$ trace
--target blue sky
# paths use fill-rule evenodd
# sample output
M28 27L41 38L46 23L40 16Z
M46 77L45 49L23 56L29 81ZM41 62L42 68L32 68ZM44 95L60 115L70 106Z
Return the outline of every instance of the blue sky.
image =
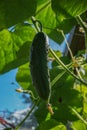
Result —
M13 85L10 83L15 82L17 84L15 80L15 76L16 76L17 69L15 69L5 74L1 75L0 76L0 111L2 111L8 109L11 111L14 111L15 109L18 110L28 107L28 104L24 104L23 102L22 95L21 93L18 93L14 90L19 87L17 85Z

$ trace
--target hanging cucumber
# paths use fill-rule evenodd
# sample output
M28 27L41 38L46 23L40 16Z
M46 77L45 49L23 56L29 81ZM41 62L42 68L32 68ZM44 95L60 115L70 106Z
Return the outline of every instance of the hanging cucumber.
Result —
M47 58L48 60L48 39L46 35L47 34L45 34L42 32L38 32L35 36L32 43L30 55L30 70L33 83L33 85L34 85L39 96L41 98L46 101L48 101L50 96L51 91L50 86L50 79L48 65Z

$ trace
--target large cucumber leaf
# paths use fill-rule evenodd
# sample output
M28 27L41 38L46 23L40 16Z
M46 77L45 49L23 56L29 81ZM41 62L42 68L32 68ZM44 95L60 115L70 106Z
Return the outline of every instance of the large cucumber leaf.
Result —
M2 0L4 1L0 1L0 29L7 28L12 26L18 23L22 22L28 18L35 14L36 8L37 7L36 0Z
M52 8L54 11L56 15L56 18L60 21L65 20L63 19L75 17L78 15L80 15L87 10L87 1L85 0L84 1L80 0L72 0L74 1L70 0L58 0L60 1L56 0L52 0Z
M33 38L35 33L32 27L28 26L22 26L20 25L16 28L15 28L14 32L11 32L5 29L0 32L0 73L3 73L15 68L29 61L29 55L31 42Z

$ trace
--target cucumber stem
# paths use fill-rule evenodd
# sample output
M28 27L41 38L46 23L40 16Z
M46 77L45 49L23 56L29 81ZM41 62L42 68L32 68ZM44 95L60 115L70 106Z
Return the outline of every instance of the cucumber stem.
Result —
M39 101L39 99L33 106L26 116L25 117L17 126L14 130L18 130L22 125L25 121L30 115L35 108L37 105L38 107Z
M42 32L42 25L40 21L35 19L34 15L33 17L32 15L31 19L35 27L37 32Z
M64 75L66 71L65 70L59 74L52 80L51 85L52 86L54 86L57 81Z
M84 30L85 31L87 31L87 26L80 16L77 16L76 19L77 21Z
M40 28L39 27L36 23L37 19L36 21L35 17L32 16L31 18L32 22L33 23L35 27L37 32L40 32Z
M81 79L72 72L65 66L67 65L63 65L65 64L59 59L59 56L58 58L54 51L50 48L49 49L49 50L54 57L58 64L59 64L63 67L66 72L67 72L76 79L79 80L79 81L87 86L87 82L86 82L82 79Z
M33 100L38 100L39 98L40 97L35 97L32 91L30 90L17 89L16 88L16 92L23 93L31 94L30 95Z
M68 43L63 31L64 30L57 29L57 31L61 32L62 35L64 39L69 52L72 60L74 63L74 57L72 52L69 46L69 43Z
M69 52L72 60L73 62L74 65L76 61L76 60L73 55L72 51L69 46L69 43L68 43L64 33L63 30L57 29L57 31L61 32L62 35L64 39ZM78 69L78 67L76 67L76 71L80 79L81 78L82 79L81 75ZM77 62L77 64L78 64L78 63Z
M85 32L84 31L85 41L85 49L86 59L87 61L87 25L82 19L80 16L77 16L76 19L77 21L84 30Z

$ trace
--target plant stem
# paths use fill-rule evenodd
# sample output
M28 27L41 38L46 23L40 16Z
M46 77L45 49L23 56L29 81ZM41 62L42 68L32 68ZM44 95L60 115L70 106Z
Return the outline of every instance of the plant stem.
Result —
M83 119L81 115L73 108L70 106L69 105L70 110L75 113L75 114L81 121L87 125L87 121Z
M66 38L64 34L63 30L61 30L57 29L57 31L61 32L62 35L64 39L66 44L71 57L72 61L74 61L74 57L72 52L70 48Z
M49 49L49 50L54 57L58 64L60 64L64 69L65 71L66 69L66 73L67 72L76 79L79 80L79 81L87 86L87 82L86 82L82 79L81 79L78 77L65 66L67 65L63 65L65 64L58 58L60 57L57 57L53 50L50 48Z
M76 59L75 59L71 50L69 46L69 43L68 43L63 31L64 30L61 30L57 29L57 31L61 32L61 33L64 38L66 44L69 52L72 60L73 62L74 65L76 63ZM80 79L82 79L81 75L78 69L78 67L76 67L76 71ZM78 63L77 62L77 64L78 64Z
M66 71L63 71L63 72L59 74L52 80L51 85L51 86L55 86L53 85L63 76Z
M84 27L82 28L86 31L87 30L87 26L79 15L78 17L77 15L76 19L78 23L79 23L81 27Z
M85 48L86 48L85 52L86 56L86 61L87 59L87 31L86 29L85 36Z
M25 117L17 126L14 130L18 130L22 125L25 121L30 115L37 105L38 105L39 101L39 99L33 106L26 116Z
M35 27L37 32L40 32L40 29L36 23L36 21L35 17L32 16L31 18L32 22L33 23Z
M80 16L77 16L76 19L77 21L84 30L85 32L85 47L86 51L85 49L86 56L86 60L87 58L87 26L85 22L84 22Z

